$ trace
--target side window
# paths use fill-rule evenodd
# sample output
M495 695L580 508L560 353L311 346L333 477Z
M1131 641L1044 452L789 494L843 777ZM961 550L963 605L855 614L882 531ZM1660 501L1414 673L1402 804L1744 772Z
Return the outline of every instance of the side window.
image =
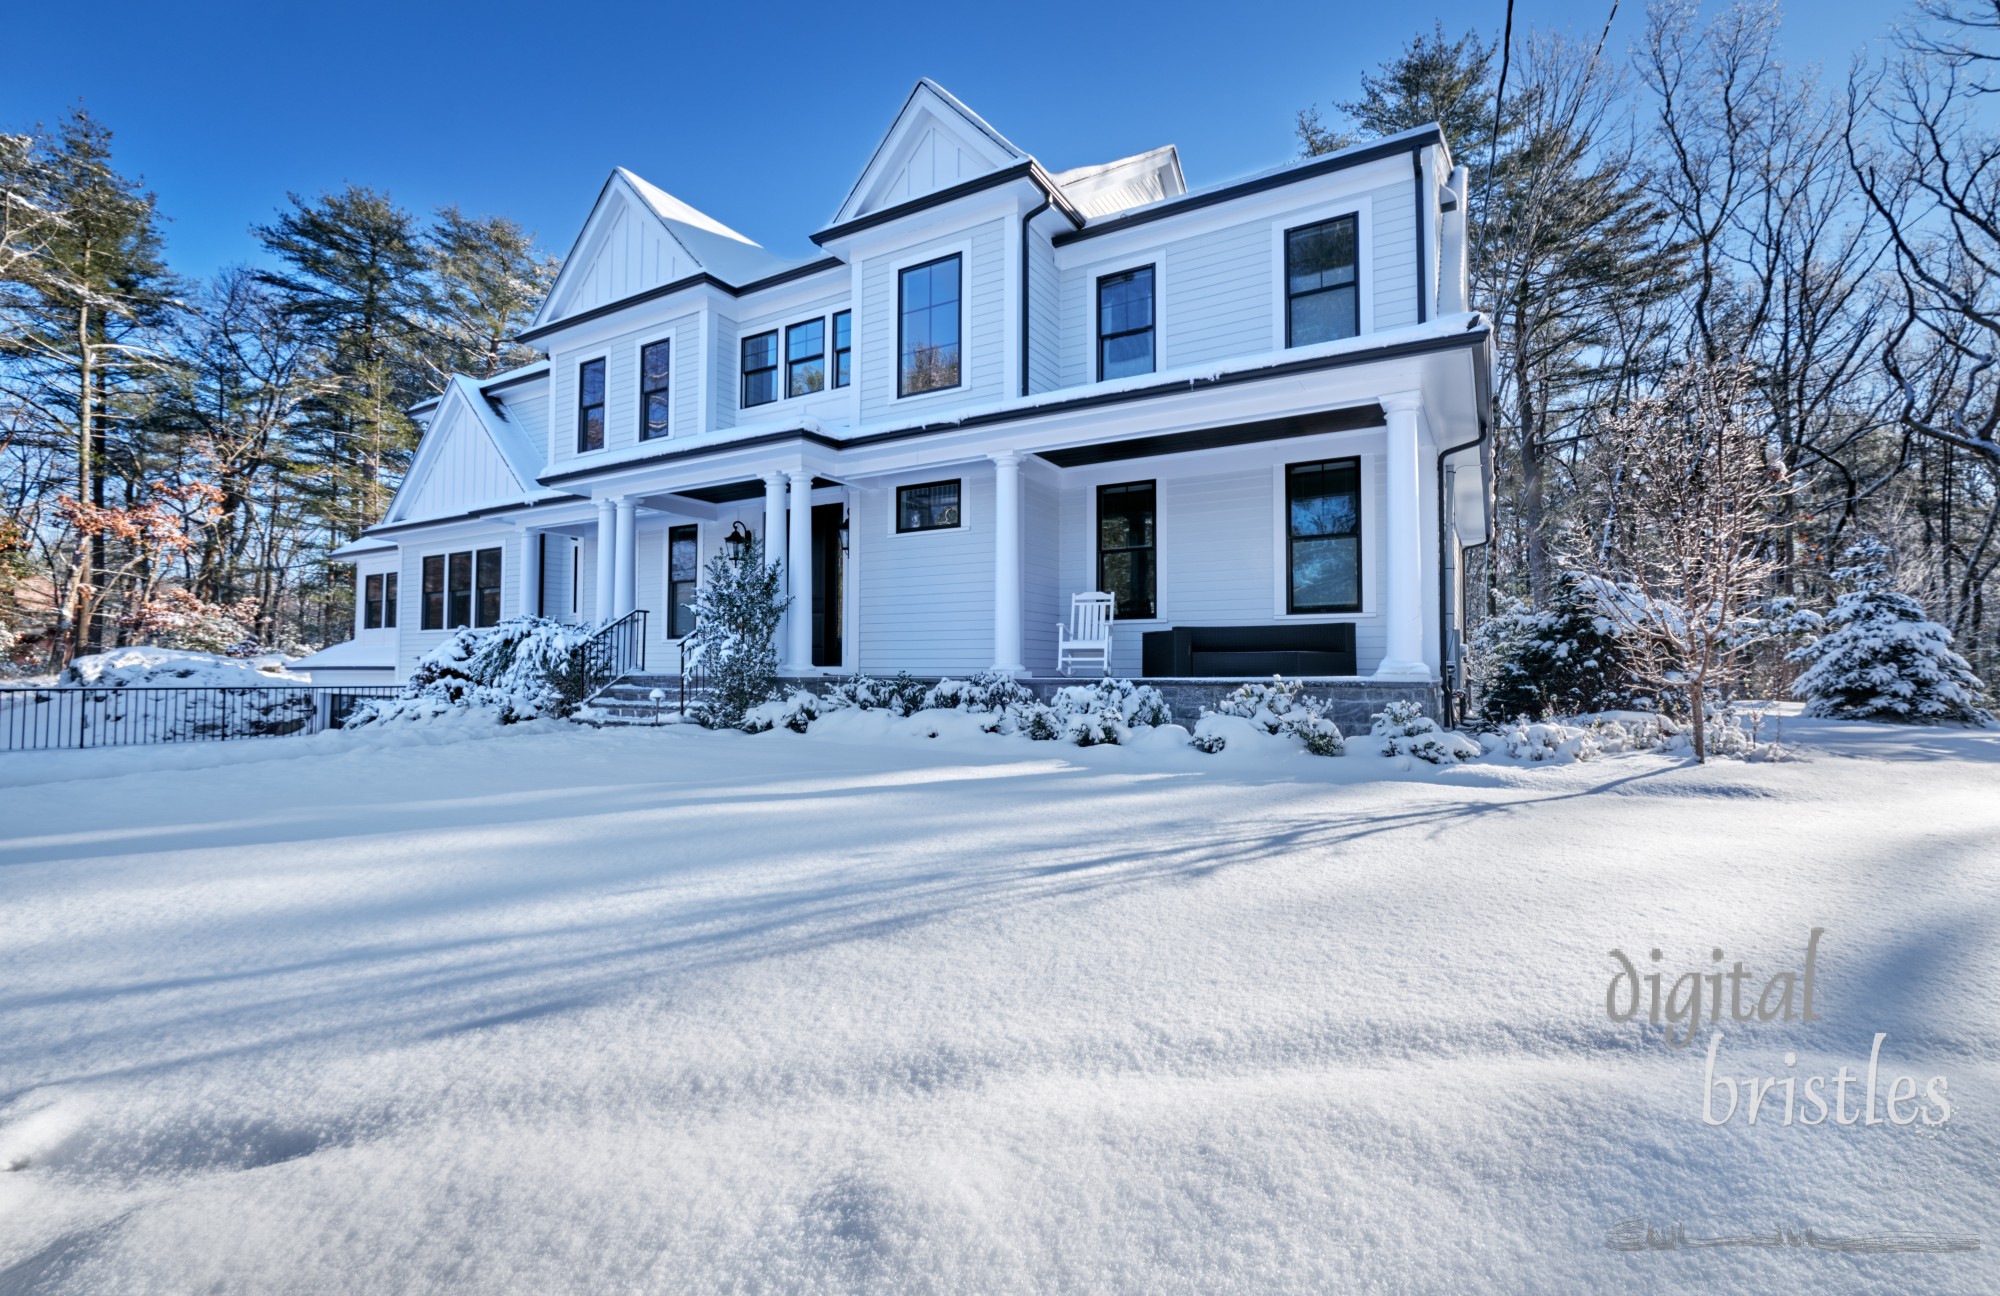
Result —
M956 254L903 270L899 273L899 397L955 387L961 382L960 328L961 258Z
M1155 368L1155 336L1154 269L1146 267L1098 279L1099 380L1154 372Z
M448 557L447 609L447 629L457 629L472 625L472 598L473 554L469 551L452 553Z
M382 629L384 575L378 573L369 575L364 579L363 610L363 629Z
M897 491L896 530L901 533L954 528L960 525L961 480L951 480L899 487Z
M390 572L384 576L384 597L382 623L384 628L396 628L398 620L399 573Z
M446 574L446 557L440 553L424 557L422 567L422 606L421 629L429 631L445 628Z
M1156 484L1151 481L1099 486L1097 494L1098 555L1098 590L1114 594L1117 619L1150 619L1156 615Z
M1348 215L1287 231L1285 240L1286 310L1287 346L1299 346L1351 337L1359 333L1358 252L1358 216Z
M579 368L578 397L577 449L579 453L600 450L604 447L605 391L606 361L600 358L583 363Z
M833 316L834 344L834 361L831 387L838 388L849 386L852 381L852 311L840 311Z
M740 404L743 409L775 401L777 397L777 332L770 331L745 338L742 343L741 360L742 388Z
M669 435L671 396L671 342L663 340L642 347L640 359L640 440L647 440Z

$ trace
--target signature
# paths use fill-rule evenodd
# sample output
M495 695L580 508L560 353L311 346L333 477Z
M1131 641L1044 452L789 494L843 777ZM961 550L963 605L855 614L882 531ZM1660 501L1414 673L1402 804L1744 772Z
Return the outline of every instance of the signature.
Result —
M1919 1232L1886 1233L1845 1237L1821 1233L1809 1227L1802 1232L1782 1227L1769 1233L1689 1237L1684 1225L1676 1224L1670 1230L1655 1229L1641 1217L1620 1221L1607 1233L1607 1245L1614 1250L1633 1252L1728 1247L1803 1248L1852 1253L1945 1253L1978 1250L1981 1244L1976 1237Z

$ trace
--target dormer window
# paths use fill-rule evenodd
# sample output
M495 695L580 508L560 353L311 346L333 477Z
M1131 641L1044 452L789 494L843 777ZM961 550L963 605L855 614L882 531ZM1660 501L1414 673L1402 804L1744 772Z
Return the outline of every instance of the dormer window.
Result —
M745 409L777 400L777 332L773 330L746 338L742 342L741 360L742 388L740 406Z
M1154 270L1149 266L1098 279L1099 380L1107 380L1155 371L1154 330Z
M961 380L960 335L961 257L955 254L902 270L899 275L899 397L957 387Z
M788 396L795 397L817 393L825 387L825 321L821 318L789 326L786 331L786 391Z
M640 439L645 440L666 437L670 430L671 343L667 339L643 346L640 355L640 406L641 416Z
M1356 336L1359 331L1358 250L1358 218L1351 214L1286 231L1285 245L1287 346L1301 346Z
M579 369L578 400L577 451L581 453L604 449L605 416L606 361L602 358L584 362Z

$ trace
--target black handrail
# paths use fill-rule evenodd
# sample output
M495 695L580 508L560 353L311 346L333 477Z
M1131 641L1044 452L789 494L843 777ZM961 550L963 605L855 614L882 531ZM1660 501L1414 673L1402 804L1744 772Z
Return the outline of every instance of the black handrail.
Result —
M623 676L643 670L645 661L647 610L638 609L599 629L583 644L571 652L571 677L579 682L579 700L587 701L597 693Z
M679 698L679 711L683 716L687 713L691 698L699 699L706 690L706 676L705 663L699 645L684 637L679 643L680 660L678 674Z
M205 741L306 734L341 728L361 701L401 696L397 686L273 686L0 686L0 751L30 751Z

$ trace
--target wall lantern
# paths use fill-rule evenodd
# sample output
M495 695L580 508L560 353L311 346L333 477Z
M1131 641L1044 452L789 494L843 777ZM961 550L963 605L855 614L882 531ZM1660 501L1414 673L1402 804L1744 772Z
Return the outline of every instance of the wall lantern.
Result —
M743 562L749 555L751 546L754 542L754 538L741 520L733 522L731 531L725 536L725 543L730 546L729 553L736 562Z
M844 511L838 527L838 536L840 552L845 556L849 551L850 528L848 515Z

